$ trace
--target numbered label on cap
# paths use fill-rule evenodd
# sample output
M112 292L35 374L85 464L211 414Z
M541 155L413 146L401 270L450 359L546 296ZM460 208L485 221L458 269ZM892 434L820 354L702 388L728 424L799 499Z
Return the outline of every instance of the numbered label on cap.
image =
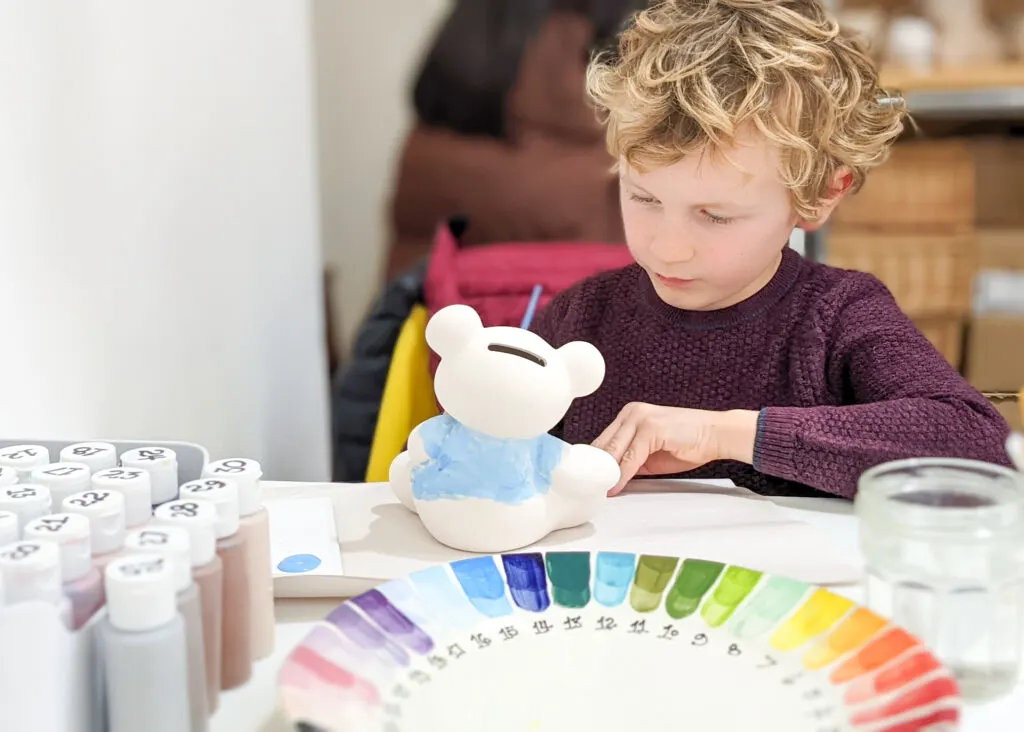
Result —
M208 478L186 482L180 487L180 491L184 494L208 494L230 489L233 485L226 481L213 478Z
M75 516L70 514L53 514L35 519L26 525L25 531L37 531L43 533L50 533L57 534L66 531L71 523ZM82 517L76 517L82 520L87 520Z
M33 476L47 476L50 478L65 479L78 478L81 474L90 472L88 466L80 463L62 462L64 463L56 463L46 466L38 468L33 472Z
M7 487L2 490L2 495L6 498L14 500L37 500L48 496L48 489L42 486L27 484L18 484L18 485Z
M112 501L115 497L121 495L112 491L102 490L89 490L70 496L64 500L64 505L79 508L91 508Z
M170 459L175 457L175 453L168 448L158 447L147 447L132 450L126 453L122 457L122 465L129 463L138 463L157 462L163 460Z
M73 460L73 458L87 459L91 459L106 455L116 454L116 447L108 443L98 442L86 442L67 446L60 453L62 460Z
M172 537L169 532L159 529L145 529L137 532L134 536L134 543L141 547L157 547L166 545L171 542Z
M43 461L49 462L49 452L45 447L36 445L19 445L6 448L0 450L0 459L10 464L33 464Z
M125 559L112 563L107 567L112 567L117 573L125 577L140 577L159 574L168 571L167 560L161 556L147 554L138 558Z
M196 501L188 501L178 500L160 507L160 511L161 515L171 519L188 519L200 516L202 511L215 511L214 507L202 508L202 504Z
M0 561L13 562L21 562L33 558L47 550L48 545L41 542L20 541L12 545L10 545L0 550Z
M93 480L129 481L138 480L144 480L148 478L148 473L142 469L125 468L110 468L99 471L93 475Z
M261 467L257 461L241 458L230 458L210 463L203 472L209 475L224 475L228 476L248 473L261 472Z

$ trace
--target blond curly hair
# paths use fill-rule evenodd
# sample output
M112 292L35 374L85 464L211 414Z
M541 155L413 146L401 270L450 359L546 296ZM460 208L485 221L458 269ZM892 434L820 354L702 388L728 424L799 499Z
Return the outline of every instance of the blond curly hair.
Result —
M587 89L607 130L607 145L613 157L640 171L668 165L708 146L713 150L726 150L744 129L755 128L780 151L782 181L790 190L796 215L814 221L822 202L829 197L836 171L843 165L853 174L852 192L861 187L868 171L886 161L891 145L903 130L906 113L900 98L880 89L876 68L861 42L845 35L818 0L654 0L649 8L638 13L621 35L616 49L594 57L587 71Z

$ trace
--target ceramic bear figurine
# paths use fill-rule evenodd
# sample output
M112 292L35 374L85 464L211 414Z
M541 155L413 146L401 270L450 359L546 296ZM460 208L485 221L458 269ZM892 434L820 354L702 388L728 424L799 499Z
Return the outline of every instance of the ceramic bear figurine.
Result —
M507 552L536 542L554 530L576 526L594 519L620 475L618 464L609 453L588 445L570 445L547 433L563 418L573 399L591 394L603 383L605 362L594 345L575 341L555 349L534 333L515 327L484 327L477 313L467 305L451 305L435 313L426 327L426 342L441 358L434 380L434 392L444 412L416 426L408 438L408 448L391 463L389 478L392 490L405 506L418 514L427 530L441 543L460 550L483 553Z

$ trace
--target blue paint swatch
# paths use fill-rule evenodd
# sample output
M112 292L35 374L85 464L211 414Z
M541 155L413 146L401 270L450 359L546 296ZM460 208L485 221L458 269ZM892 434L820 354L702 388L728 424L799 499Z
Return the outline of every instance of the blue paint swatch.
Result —
M619 605L625 600L633 580L635 565L636 555L629 553L599 552L596 559L594 589L594 598L598 603L607 607L614 607Z
M505 593L505 581L498 569L493 557L487 556L454 561L450 565L458 581L470 602L480 613L488 617L495 618L511 614L512 610Z
M302 573L314 570L322 563L319 557L309 554L297 554L286 557L278 563L277 568L281 571L287 573Z
M543 555L539 553L503 554L502 559L510 595L513 601L519 608L534 612L546 611L550 604Z
M443 564L412 573L408 578L422 601L423 606L437 609L437 619L442 620L451 628L459 630L473 627L479 620L479 616L466 596L454 582Z

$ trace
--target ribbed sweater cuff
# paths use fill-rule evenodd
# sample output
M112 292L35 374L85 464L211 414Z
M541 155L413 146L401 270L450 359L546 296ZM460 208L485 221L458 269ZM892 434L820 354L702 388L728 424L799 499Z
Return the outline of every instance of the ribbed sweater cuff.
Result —
M760 472L772 476L792 480L797 473L795 459L799 443L797 437L802 421L799 415L800 409L772 407L762 409L759 415L754 450L753 467Z

